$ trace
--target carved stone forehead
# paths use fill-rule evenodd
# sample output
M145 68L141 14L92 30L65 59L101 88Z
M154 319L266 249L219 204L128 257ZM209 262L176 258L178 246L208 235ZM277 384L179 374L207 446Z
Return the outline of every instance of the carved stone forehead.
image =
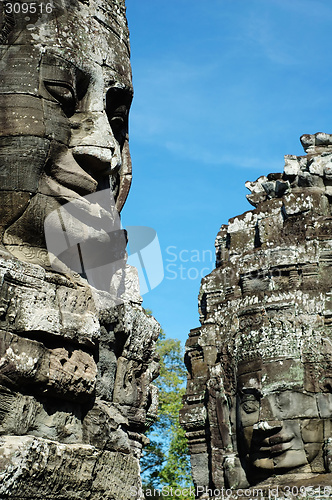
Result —
M79 1L63 0L55 1L56 8L52 14L40 16L27 16L17 15L13 17L15 23L7 37L6 46L2 46L3 55L8 50L8 46L22 49L24 45L25 52L29 52L28 46L34 53L34 57L47 53L52 53L69 61L74 65L93 76L94 73L110 83L131 88L131 78L129 38L123 3L119 0L109 0L103 3L103 8L91 0L89 6ZM4 25L4 18L0 24Z
M301 331L290 331L286 332L272 328L263 328L259 330L247 332L245 335L241 334L237 335L235 339L234 350L234 356L237 363L260 358L265 359L276 359L284 357L293 358L300 358L303 343L305 338Z

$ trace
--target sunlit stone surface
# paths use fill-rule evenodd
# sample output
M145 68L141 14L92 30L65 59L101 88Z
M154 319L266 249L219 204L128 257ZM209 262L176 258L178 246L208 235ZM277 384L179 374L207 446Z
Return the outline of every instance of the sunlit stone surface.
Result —
M180 417L189 439L193 477L196 485L214 490L222 488L250 488L259 485L268 493L268 488L277 485L304 487L323 485L332 486L331 450L332 434L332 305L331 295L332 275L332 219L331 215L332 177L332 135L319 133L302 136L301 141L307 154L301 157L285 156L284 172L260 177L257 181L245 183L250 192L248 199L255 209L233 218L219 230L216 241L216 269L202 281L199 297L200 328L191 331L186 346L186 362L189 373L185 403Z
M126 235L120 228L119 213L127 197L131 180L131 164L128 143L128 113L132 97L128 31L123 0L90 1L70 0L54 0L52 10L46 11L46 3L12 2L0 4L0 376L0 498L31 499L142 499L139 462L146 427L155 417L158 396L152 382L159 370L154 349L160 326L143 312L138 291L137 273L125 263Z

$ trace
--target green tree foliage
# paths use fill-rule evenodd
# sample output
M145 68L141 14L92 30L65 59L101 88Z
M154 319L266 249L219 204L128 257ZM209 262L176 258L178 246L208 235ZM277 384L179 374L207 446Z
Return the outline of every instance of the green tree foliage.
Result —
M167 491L183 490L193 488L190 470L190 463L187 442L184 431L179 423L179 411L182 405L182 397L185 391L186 370L184 365L182 348L179 340L165 338L165 335L162 330L157 345L157 350L160 357L160 374L154 383L159 388L159 404L158 417L147 433L151 443L144 450L141 463L143 482L143 488L146 492L146 498L153 498L152 490ZM194 496L177 494L176 498L180 500L192 500ZM174 499L174 495L158 494L154 498Z

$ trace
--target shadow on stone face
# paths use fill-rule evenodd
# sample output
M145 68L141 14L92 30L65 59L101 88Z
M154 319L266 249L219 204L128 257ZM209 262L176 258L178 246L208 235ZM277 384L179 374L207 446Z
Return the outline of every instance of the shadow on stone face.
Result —
M187 342L186 357L189 376L184 406L180 414L189 442L195 485L217 490L223 487L240 488L262 486L266 494L270 486L279 485L332 484L330 457L332 431L331 427L332 405L331 376L332 361L331 304L331 185L332 135L319 133L301 137L307 156L286 156L284 172L260 177L257 181L245 183L251 193L247 197L255 209L233 218L221 228L216 239L216 269L202 281L199 298L201 327L191 331Z
M131 184L131 162L128 143L128 115L132 94L128 31L123 0L94 1L54 0L51 11L33 11L33 3L9 1L0 5L0 368L0 497L20 499L143 499L138 458L146 441L144 433L157 412L157 392L152 383L158 372L155 346L160 326L143 312L136 270L126 264L126 233L121 229L119 216Z

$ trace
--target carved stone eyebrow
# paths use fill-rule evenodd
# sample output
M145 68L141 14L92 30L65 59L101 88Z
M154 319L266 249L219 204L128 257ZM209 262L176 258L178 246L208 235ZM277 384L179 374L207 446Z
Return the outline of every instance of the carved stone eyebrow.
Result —
M91 79L91 75L78 68L76 68L76 92L78 100L82 100L85 95L89 86Z
M50 98L48 91L45 88L45 82L55 84L57 83L62 84L69 84L75 91L76 87L76 80L77 68L73 64L66 60L54 54L46 53L42 57L40 65L40 78L39 91L41 96L48 99Z
M121 105L125 105L129 110L132 100L133 96L133 92L131 88L126 86L122 87L116 86L112 86L107 90L106 97L106 106L111 113L113 108L114 110Z
M49 92L45 93L45 85L55 84L64 85L69 84L73 90L74 94L78 101L82 100L86 93L92 76L69 61L55 54L46 52L42 57L40 68L40 82L39 91L42 97L49 99Z
M245 386L239 389L239 393L242 395L250 394L255 396L258 400L259 399L262 397L262 392L256 388L252 387Z
M128 115L133 95L132 90L127 87L113 87L107 90L105 101L105 106L107 115L115 137L122 147L128 132Z

